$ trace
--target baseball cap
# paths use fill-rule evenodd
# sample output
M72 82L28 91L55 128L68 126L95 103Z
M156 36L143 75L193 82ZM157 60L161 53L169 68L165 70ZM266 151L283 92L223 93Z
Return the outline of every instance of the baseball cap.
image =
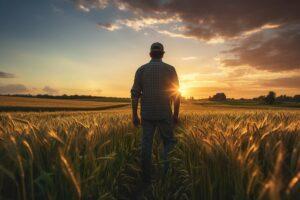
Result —
M154 43L151 45L150 51L152 52L155 51L164 52L164 48L162 44L158 42Z

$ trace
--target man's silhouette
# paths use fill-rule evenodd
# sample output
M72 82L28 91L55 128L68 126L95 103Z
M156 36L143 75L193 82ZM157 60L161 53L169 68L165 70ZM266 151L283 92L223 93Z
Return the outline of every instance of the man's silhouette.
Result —
M168 154L175 142L173 134L173 125L178 123L178 119L180 103L180 93L178 92L179 86L178 76L174 67L163 62L162 63L162 58L165 52L162 44L158 43L151 44L150 52L151 60L150 62L140 67L136 72L134 82L131 91L133 124L137 127L141 123L143 128L142 141L142 147L141 160L143 181L146 183L150 183L151 179L152 151L153 137L157 127L163 143L164 147L163 155L164 163L164 172L167 172L169 163L168 160ZM139 100L141 98L141 121L139 118L137 112ZM172 101L174 104L174 113L172 113Z

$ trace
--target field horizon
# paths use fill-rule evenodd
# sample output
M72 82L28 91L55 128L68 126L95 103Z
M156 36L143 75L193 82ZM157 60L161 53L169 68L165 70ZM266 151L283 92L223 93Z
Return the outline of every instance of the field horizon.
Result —
M130 99L114 97L88 98L65 98L63 99L59 97L39 97L31 96L29 97L11 96L0 95L0 112L37 112L80 111L97 111L106 110L125 107L123 108L128 109L130 106ZM283 102L270 105L256 101L241 101L237 100L233 101L232 100L226 101L209 101L206 99L198 100L183 100L182 105L182 109L185 111L202 110L213 109L211 110L224 109L245 109L252 110L293 109L300 110L300 103L296 102Z

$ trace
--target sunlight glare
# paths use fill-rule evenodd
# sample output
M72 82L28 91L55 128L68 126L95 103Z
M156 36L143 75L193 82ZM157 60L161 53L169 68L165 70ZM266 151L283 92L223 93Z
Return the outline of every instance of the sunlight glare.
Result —
M181 96L185 96L186 94L186 88L185 88L181 86L178 90L180 92Z

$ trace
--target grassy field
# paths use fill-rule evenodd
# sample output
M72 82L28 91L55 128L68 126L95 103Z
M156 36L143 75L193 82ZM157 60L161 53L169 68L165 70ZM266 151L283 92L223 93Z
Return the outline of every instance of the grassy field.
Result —
M161 154L162 144L157 136L154 142L153 159L155 179L150 188L142 194L142 199L283 199L296 199L300 194L300 110L261 110L209 108L187 104L183 106L180 125L175 128L177 143L171 154L171 168L167 176L162 180L162 171ZM131 124L129 111L128 107L105 111L79 112L23 113L0 113L0 199L134 199L141 180L139 162L141 128L135 129Z
M0 96L0 111L71 111L86 110L84 111L93 110L101 110L105 109L116 108L128 105L128 103L112 102L105 102L89 101L73 100L51 99L36 98L20 97Z

